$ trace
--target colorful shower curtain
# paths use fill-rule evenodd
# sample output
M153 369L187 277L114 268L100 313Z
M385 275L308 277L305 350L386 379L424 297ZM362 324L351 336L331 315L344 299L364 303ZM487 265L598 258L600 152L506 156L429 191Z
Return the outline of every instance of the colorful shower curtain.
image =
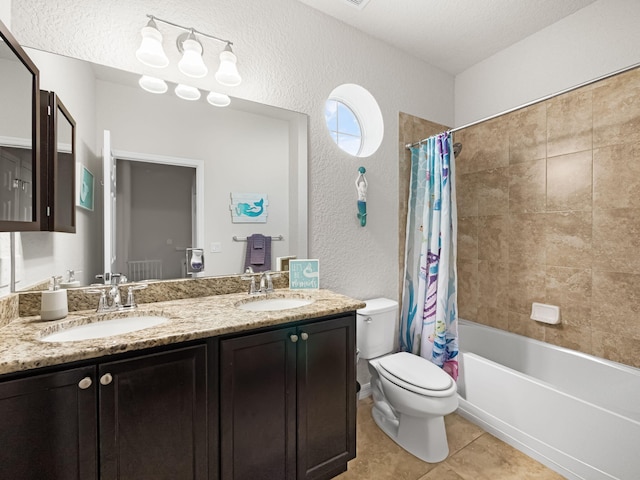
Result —
M408 210L406 237L405 263L400 340L402 350L418 354L443 368L455 380L458 374L458 351L456 287L457 283L456 258L457 217L455 196L454 163L451 134L447 132L430 138L416 147L411 147L411 181Z

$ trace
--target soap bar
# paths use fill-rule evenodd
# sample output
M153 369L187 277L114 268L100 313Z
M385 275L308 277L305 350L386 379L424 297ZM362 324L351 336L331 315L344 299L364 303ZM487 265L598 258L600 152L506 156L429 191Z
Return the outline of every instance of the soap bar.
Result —
M41 304L41 320L58 320L66 317L68 313L67 290L63 289L57 290L42 291Z

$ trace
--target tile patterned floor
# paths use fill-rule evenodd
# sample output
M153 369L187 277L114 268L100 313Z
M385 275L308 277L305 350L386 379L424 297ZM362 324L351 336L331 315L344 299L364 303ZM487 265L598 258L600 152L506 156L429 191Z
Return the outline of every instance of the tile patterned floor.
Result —
M349 462L348 471L335 478L339 480L508 480L559 480L565 478L494 437L455 413L445 417L450 453L446 460L438 464L431 464L423 462L402 449L379 429L371 416L372 399L369 397L359 401L358 408L357 441L357 458Z

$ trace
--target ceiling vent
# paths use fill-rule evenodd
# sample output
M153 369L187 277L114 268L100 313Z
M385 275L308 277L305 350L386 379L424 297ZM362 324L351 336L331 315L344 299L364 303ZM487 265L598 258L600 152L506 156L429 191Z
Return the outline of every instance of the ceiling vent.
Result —
M345 3L361 10L368 4L370 0L344 0Z

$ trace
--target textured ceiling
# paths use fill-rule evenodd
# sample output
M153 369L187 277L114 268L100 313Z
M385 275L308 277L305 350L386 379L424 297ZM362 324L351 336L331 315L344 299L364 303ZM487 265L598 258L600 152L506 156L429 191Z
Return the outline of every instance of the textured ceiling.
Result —
M348 0L298 0L368 34L409 53L445 71L455 75L511 45L592 3L597 0L369 0L361 9L353 6Z

